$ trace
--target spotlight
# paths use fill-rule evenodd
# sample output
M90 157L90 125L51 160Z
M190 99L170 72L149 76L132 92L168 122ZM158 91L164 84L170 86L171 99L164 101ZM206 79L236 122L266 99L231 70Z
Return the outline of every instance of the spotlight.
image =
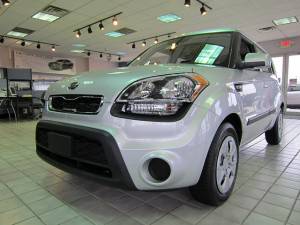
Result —
M157 44L158 42L158 38L155 38L154 44Z
M55 45L52 45L51 51L52 50L54 53L56 50Z
M91 26L89 26L88 29L88 33L91 34L93 32Z
M173 42L171 46L171 50L175 50L177 46L175 42Z
M104 30L104 26L102 22L99 23L99 28L100 30Z
M76 37L79 38L80 38L81 34L81 31L79 29L76 33Z
M103 56L103 54L101 52L99 56L101 59Z
M202 6L200 9L201 15L203 16L207 15L207 12L205 7L203 3Z
M115 15L113 18L112 24L115 26L117 26L118 25L118 21Z
M132 43L132 48L135 49L136 48L136 44L134 43Z
M185 5L186 7L190 7L191 5L191 0L185 0L184 6Z
M21 46L25 46L26 42L25 44L25 41L22 41L21 44Z
M89 50L87 53L87 56L90 56L91 54Z
M146 43L145 39L142 43L142 46L145 47L146 45Z
M4 37L0 37L0 42L1 44L4 43Z
M9 0L2 0L3 5L5 6L9 6L11 4Z
M36 47L38 48L36 49L40 49L41 47L40 43L38 43Z
M121 56L119 56L118 58L119 62L121 60Z

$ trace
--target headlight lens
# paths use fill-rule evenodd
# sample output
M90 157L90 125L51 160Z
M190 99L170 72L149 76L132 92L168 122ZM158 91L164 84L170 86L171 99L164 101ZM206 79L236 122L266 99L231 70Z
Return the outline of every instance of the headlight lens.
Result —
M121 104L120 109L122 113L146 115L157 115L162 116L175 115L180 109L194 101L200 93L209 83L200 75L192 75L185 74L187 75L162 76L141 80L132 84L124 90L116 101L117 104Z

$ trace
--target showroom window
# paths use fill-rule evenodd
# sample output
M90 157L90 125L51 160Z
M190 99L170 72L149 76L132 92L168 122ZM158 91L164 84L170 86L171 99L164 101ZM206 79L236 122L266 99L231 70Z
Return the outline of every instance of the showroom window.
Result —
M280 84L281 85L282 85L283 69L283 56L278 56L280 57L274 57L272 58L273 64L275 68L275 72L277 76L278 80Z

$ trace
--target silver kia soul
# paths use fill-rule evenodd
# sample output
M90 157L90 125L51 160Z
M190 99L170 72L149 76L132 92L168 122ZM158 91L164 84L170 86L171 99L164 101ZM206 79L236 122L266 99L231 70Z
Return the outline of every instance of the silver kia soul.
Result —
M45 161L65 171L135 190L162 190L189 187L194 198L202 202L213 205L219 205L229 197L233 189L237 173L239 158L239 147L248 143L260 135L264 133L268 144L275 145L280 142L282 135L282 115L283 103L282 96L269 55L259 46L236 30L214 30L193 33L156 44L145 51L125 68L87 73L58 82L50 86L45 96L45 111L36 128L36 140L37 154Z

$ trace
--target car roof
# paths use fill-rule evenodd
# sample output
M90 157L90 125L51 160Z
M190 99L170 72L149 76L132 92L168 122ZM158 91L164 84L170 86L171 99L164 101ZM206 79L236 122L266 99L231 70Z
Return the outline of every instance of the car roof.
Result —
M181 36L189 36L202 34L206 34L221 33L231 33L236 32L240 33L240 31L235 29L229 28L222 28L218 29L209 29L197 31L193 32L185 33Z
M209 29L203 30L182 34L183 37L186 37L196 35L208 34L225 33L238 33L243 36L245 37L259 47L262 51L266 52L264 48L254 41L249 38L242 32L236 29L230 28L218 28L216 29Z

